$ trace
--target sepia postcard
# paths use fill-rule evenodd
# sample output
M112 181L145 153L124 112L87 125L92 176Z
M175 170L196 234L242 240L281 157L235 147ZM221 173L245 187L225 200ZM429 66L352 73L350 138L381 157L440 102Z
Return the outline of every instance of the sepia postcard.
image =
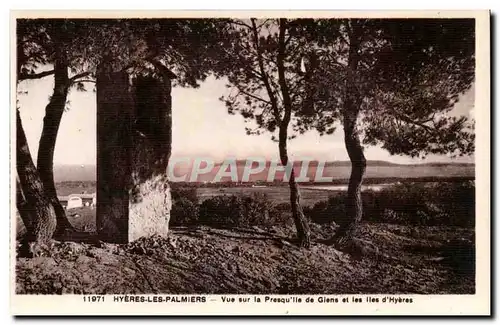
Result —
M11 315L347 315L491 315L490 206L490 11L11 11L11 289Z

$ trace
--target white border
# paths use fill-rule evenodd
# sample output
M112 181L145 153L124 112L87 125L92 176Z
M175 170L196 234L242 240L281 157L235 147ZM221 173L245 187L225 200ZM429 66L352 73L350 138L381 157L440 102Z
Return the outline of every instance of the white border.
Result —
M34 13L24 12L11 12L11 25L15 15L21 16L72 17L80 16L105 17L136 17L140 16L157 17L219 17L278 16L297 17L301 16L342 17L471 17L477 17L477 29L476 36L477 42L476 55L477 59L475 108L476 112L476 200L477 230L476 235L477 273L476 277L477 291L475 295L423 295L411 296L415 303L411 304L402 304L396 307L373 304L344 304L335 309L329 304L298 304L294 305L262 304L247 308L237 304L230 308L221 301L220 296L214 296L217 302L204 304L179 304L167 305L132 303L113 303L111 298L102 304L84 304L80 296L16 296L13 291L14 259L11 253L11 314L89 314L100 315L104 314L125 315L139 314L156 315L174 314L189 315L248 314L271 315L277 314L358 315L370 315L425 314L432 315L489 314L490 290L490 166L490 68L489 13L485 11L403 11L395 12L365 11L361 12L345 11L330 12L324 11L280 11L272 12L252 11L239 12L209 11L172 12L158 11L71 12L38 12ZM11 77L11 113L15 109L15 88ZM15 146L15 141L11 141L11 155ZM11 114L11 127L14 121L16 115ZM11 218L11 232L16 218ZM11 44L15 35L11 32ZM11 140L15 130L11 128ZM11 188L11 198L15 194ZM15 210L12 206L11 217ZM12 170L14 159L11 159Z

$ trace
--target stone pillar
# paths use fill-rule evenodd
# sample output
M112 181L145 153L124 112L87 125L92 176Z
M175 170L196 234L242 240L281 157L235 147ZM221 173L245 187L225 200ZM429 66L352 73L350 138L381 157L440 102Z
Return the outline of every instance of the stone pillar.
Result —
M167 167L171 151L171 86L170 79L153 77L141 77L134 80L136 110L134 126L131 164L132 168L132 176L131 193L129 209L129 219L132 226L129 231L130 241L145 235L164 234L168 233L168 224L170 217L171 203L170 189L167 178Z
M116 243L126 243L142 237L156 234L167 235L171 206L170 189L167 178L167 167L171 149L171 86L170 79L165 77L141 77L132 81L126 72L114 72L102 67L98 70L97 81L97 229L101 240Z

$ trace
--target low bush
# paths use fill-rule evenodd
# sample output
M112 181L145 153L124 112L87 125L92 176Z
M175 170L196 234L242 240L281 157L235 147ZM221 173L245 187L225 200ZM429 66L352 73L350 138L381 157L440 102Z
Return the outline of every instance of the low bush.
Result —
M439 208L445 212L441 217L443 219L448 223L471 227L475 226L475 184L471 181L466 182L439 183L434 187L436 201Z
M171 187L171 191L172 201L173 201L172 208L170 216L170 225L175 226L183 226L196 224L198 222L199 214L199 202L197 193L196 188Z
M289 212L291 211L291 207L290 203L286 202L285 203L281 203L277 204L274 206L276 210L284 212Z
M244 196L228 195L216 196L206 200L200 205L199 218L199 222L202 224L215 227L235 227L258 226L268 226L279 223L283 221L283 213L278 210L265 194L261 193L255 193L250 196Z
M170 225L175 226L183 226L192 225L197 223L199 218L199 205L195 202L192 201L187 198L179 198L173 202L172 208L170 216Z
M241 198L233 195L231 196L222 195L213 197L206 200L200 205L200 213L199 222L206 225L218 227L227 226L235 226L239 223L243 213Z
M434 184L414 183L407 183L397 184L379 192L367 191L362 193L363 207L363 220L367 221L428 226L443 225L471 227L475 225L475 187L473 182L443 182ZM346 194L342 193L331 197L326 201L318 202L311 207L305 208L305 212L311 221L319 224L338 223L346 214Z
M378 222L414 225L445 225L470 227L475 225L475 187L473 182L442 182L440 183L403 183L392 186L378 192L372 191L366 191L362 193L363 205L363 221ZM293 224L291 213L290 203L274 204L265 193L255 193L249 196L223 195L210 198L199 204L196 188L177 188L172 190L173 206L171 213L171 225L188 225L197 223L217 227L232 227L265 226L288 224ZM338 193L327 200L318 202L310 207L303 207L305 215L313 222L322 225L341 222L346 216L346 203L347 193Z
M427 225L431 226L444 225L469 227L475 225L475 185L471 182L443 182L430 184L418 183L414 183L398 184L394 186L383 190L376 194L375 202L372 206L368 206L365 212L365 219L370 221L391 222L416 225ZM386 212L390 210L397 216L394 222L394 216L391 216Z
M199 199L198 198L197 189L193 187L172 187L171 189L171 193L172 199L174 202L182 198L190 201L194 203L198 204Z
M304 208L304 212L309 219L313 222L321 225L326 224L337 223L346 213L346 209L345 204L347 196L344 193L329 197L328 201L320 201L315 204L311 207Z

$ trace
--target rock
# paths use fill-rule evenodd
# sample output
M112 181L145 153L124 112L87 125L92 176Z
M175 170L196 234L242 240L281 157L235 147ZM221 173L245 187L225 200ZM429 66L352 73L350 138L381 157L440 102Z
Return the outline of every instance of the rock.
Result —
M75 263L80 264L90 264L94 262L95 260L94 256L93 256L92 252L88 252L90 253L88 254L92 256L79 255L75 262Z
M169 243L173 248L177 248L177 242L176 238L169 237Z

